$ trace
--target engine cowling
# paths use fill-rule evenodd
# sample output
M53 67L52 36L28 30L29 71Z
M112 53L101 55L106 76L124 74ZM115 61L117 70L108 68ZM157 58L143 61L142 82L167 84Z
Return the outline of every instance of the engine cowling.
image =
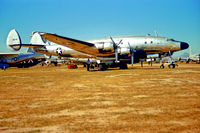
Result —
M96 44L96 47L97 49L110 50L113 48L113 44L109 43L98 43L100 44Z
M129 54L130 53L130 49L125 47L124 48L120 48L118 52L121 54Z
M104 43L103 49L108 50L112 49L113 48L113 44L109 43Z

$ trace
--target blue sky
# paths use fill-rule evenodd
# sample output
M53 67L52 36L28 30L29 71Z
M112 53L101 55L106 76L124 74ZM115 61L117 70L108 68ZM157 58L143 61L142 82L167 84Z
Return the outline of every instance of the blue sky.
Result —
M86 40L108 36L129 35L137 35L154 34L155 29L160 36L170 37L180 41L188 42L192 48L193 54L200 53L200 0L0 0L0 52L9 52L6 46L6 38L10 30L14 28L19 32L23 43L29 43L30 39L29 35L34 31L40 31L53 33L81 40ZM189 51L187 50L183 52Z

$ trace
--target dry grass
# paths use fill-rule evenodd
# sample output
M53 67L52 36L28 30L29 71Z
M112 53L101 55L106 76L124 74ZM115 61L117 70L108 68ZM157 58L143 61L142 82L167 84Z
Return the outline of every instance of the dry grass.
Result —
M139 65L135 65L133 69L123 70L96 71L88 72L83 68L70 70L63 66L57 67L43 67L38 66L26 69L10 68L6 71L0 71L0 132L89 132L186 132L193 133L200 132L200 65L196 64L180 64L178 69L159 69L158 64L153 67L146 66L140 69Z

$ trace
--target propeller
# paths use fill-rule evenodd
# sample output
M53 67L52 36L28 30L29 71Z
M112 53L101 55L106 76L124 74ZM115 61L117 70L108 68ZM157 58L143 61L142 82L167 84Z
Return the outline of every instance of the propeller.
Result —
M112 37L109 38L112 40L113 46L115 53L115 62L119 63L117 62L119 62L118 57L118 47L122 41L121 39L120 41L117 45L115 42Z
M133 67L134 61L134 55L135 49L134 49L131 47L129 41L128 44L130 49L131 59L131 63Z

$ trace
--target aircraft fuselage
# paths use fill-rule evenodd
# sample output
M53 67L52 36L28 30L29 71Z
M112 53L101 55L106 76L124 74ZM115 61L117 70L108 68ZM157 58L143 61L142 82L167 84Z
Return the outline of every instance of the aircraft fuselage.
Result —
M130 57L130 48L134 49L135 51L135 58L144 58L149 54L163 54L171 52L171 53L188 48L188 44L184 42L176 41L172 39L164 37L151 36L147 35L148 36L127 36L113 37L113 41L114 39L116 43L122 42L118 45L118 54L120 54L123 58L123 56ZM46 45L46 48L34 48L35 53L36 52L41 53L49 55L53 55L63 57L87 58L95 58L91 55L89 55L64 46L58 45L54 44L56 45ZM96 39L87 41L87 42L95 44L95 46L100 52L105 53L111 53L110 56L106 57L95 57L98 59L103 60L107 58L114 58L114 54L113 43L111 39L109 38L104 38L100 39Z

